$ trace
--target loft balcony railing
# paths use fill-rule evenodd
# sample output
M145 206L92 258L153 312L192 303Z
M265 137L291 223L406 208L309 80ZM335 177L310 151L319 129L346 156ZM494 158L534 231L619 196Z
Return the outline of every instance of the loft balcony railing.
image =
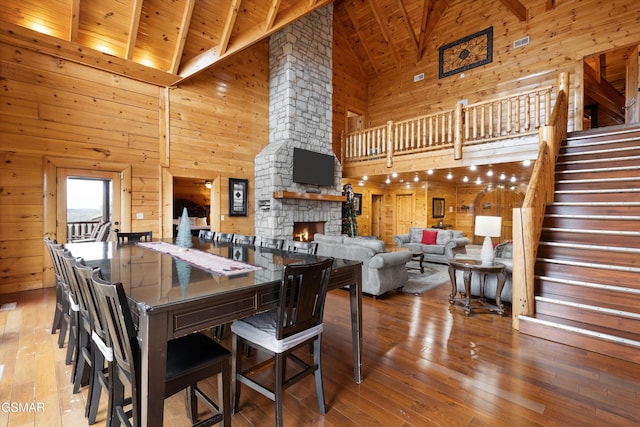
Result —
M366 161L386 157L388 167L392 167L394 157L434 150L453 148L454 159L462 159L462 146L486 143L502 139L538 134L540 147L522 207L513 209L513 243L514 247L512 277L512 327L519 330L519 319L523 316L535 316L534 286L536 257L546 206L554 200L555 165L561 142L567 136L568 119L569 73L560 73L556 87L547 87L497 99L465 106L459 104L452 110L407 120L348 134L343 139L342 160L348 162ZM552 110L552 96L555 102Z
M442 149L453 149L455 159L462 158L462 146L493 142L497 140L536 134L541 127L549 124L552 99L554 92L552 85L491 100L468 105L458 103L453 109L396 122L389 121L384 125L366 129L343 135L342 148L342 162L355 162L386 158L388 167L392 166L395 157Z

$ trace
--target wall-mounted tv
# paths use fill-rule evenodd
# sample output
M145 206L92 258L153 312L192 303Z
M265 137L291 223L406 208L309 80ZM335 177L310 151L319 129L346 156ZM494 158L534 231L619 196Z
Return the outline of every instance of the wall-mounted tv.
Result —
M293 181L302 184L311 184L321 186L334 186L334 156L298 148L294 148L293 155Z

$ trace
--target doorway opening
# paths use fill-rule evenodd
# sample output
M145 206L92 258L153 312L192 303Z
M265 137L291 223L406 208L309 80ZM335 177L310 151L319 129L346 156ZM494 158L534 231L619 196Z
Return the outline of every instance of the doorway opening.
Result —
M106 179L68 176L66 184L66 191L67 200L66 207L67 241L91 240L98 241L108 240L110 233L110 225L112 208L113 188L112 179Z
M584 78L583 129L612 126L639 122L638 104L639 70L638 45L631 45L584 57L583 64Z

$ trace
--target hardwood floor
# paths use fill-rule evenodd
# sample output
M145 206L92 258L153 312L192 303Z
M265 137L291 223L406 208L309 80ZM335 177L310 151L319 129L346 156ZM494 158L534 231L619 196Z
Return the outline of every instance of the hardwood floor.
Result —
M640 378L638 365L518 333L510 328L510 318L475 311L468 319L459 307L450 307L447 301L449 287L445 285L418 296L397 293L376 299L364 297L364 382L358 386L353 380L347 291L332 291L326 303L322 358L327 415L319 415L312 376L287 390L284 402L285 425L476 426L634 426L640 424ZM0 296L0 304L16 302L16 309L0 312L0 426L86 426L84 415L85 391L72 395L69 366L64 365L65 350L57 347L57 335L50 335L54 301L53 289ZM233 424L239 426L272 426L275 420L274 403L243 386L239 413L233 416ZM165 426L189 426L181 393L165 401ZM27 404L32 411L12 412L10 402ZM106 401L103 397L97 425L104 425ZM215 381L210 381L203 387L213 392Z

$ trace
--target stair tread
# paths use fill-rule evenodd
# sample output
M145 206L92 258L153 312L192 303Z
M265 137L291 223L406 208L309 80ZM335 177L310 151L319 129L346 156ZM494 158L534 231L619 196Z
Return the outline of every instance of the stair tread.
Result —
M579 298L566 299L562 296L553 297L553 298L545 296L536 296L535 299L538 302L545 302L551 304L555 304L572 307L599 313L606 315L624 317L629 319L640 320L640 313L631 311L633 303L626 306L615 304L609 304L597 301Z
M581 330L587 333L589 331L594 332L596 336L621 338L624 342L622 343L640 347L640 334L636 334L605 327L597 325L589 324L572 320L548 315L536 314L536 319Z

